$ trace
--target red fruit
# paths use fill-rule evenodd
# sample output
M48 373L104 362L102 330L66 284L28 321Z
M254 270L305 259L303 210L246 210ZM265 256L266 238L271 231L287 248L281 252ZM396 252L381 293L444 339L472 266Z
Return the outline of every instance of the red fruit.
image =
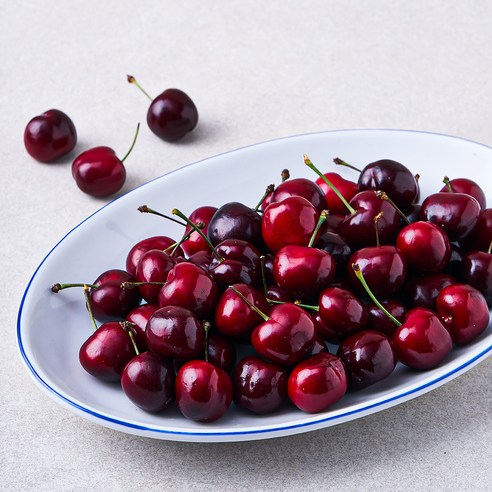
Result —
M276 187L271 198L270 203L279 202L289 197L296 196L302 197L309 201L316 209L319 214L326 208L326 200L324 192L317 183L305 178L294 178L283 182Z
M347 213L347 209L345 205L331 188L327 184L321 177L316 180L317 183L323 191L326 197L326 207L331 214L341 214L345 215ZM324 174L328 179L337 189L347 201L350 201L359 191L357 184L355 182L347 180L337 173L331 172Z
M206 225L201 230L206 237L208 230L208 226L217 209L216 207L208 206L203 206L194 210L189 216L189 220L195 224L200 222ZM193 231L190 236L181 246L186 255L189 257L198 252L204 250L209 251L209 248L207 244L200 234L196 231ZM187 225L183 236L187 235L192 229L190 225Z
M475 198L479 202L481 209L485 209L486 205L486 197L484 192L478 184L472 180L467 178L455 178L449 181L449 185L447 183L439 192L448 193L462 193L467 194ZM451 191L448 186L450 185L452 189Z
M136 337L136 341L140 352L148 350L147 342L145 332L148 321L152 315L158 308L157 306L149 304L144 304L139 306L138 306L128 313L126 317L126 320L134 324L133 330L134 330Z

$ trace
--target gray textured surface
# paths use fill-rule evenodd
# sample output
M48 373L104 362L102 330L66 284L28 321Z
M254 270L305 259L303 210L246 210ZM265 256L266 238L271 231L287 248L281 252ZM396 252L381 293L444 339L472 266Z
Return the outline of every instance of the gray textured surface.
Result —
M429 130L462 136L492 145L490 63L492 3L486 1L392 1L218 2L125 1L15 2L0 1L1 93L1 253L3 280L0 290L0 311L2 343L0 362L0 490L8 490L321 490L490 490L492 481L491 358L444 387L401 406L337 427L278 440L247 443L203 445L154 441L114 432L88 422L59 407L36 388L21 365L16 348L15 328L17 309L26 284L38 263L62 235L106 202L82 195L73 185L68 160L53 166L38 164L29 158L22 147L22 131L29 118L53 106L72 115L80 134L79 148L107 144L121 153L127 150L137 120L144 121L147 103L124 79L131 71L153 95L172 85L190 93L199 108L201 121L193 137L173 146L159 141L145 127L128 166L129 177L125 190L187 163L234 148L280 136L328 129L381 127Z

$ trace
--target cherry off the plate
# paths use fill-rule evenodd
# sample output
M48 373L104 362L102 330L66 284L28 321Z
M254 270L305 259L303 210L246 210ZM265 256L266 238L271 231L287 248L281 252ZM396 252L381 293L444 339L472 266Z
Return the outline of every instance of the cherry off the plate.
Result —
M391 407L429 391L461 374L486 357L492 350L492 334L490 326L478 339L467 345L455 347L445 362L430 371L415 372L399 364L390 377L361 391L348 393L327 411L314 414L304 413L287 404L274 414L259 416L231 407L225 416L216 422L203 424L187 420L173 407L156 416L138 409L125 397L120 387L99 382L80 367L78 352L91 330L81 293L74 290L55 296L50 289L51 285L64 279L90 282L108 268L124 268L127 253L134 244L143 238L159 234L180 238L182 230L178 225L156 221L154 217L140 214L136 209L145 203L167 213L176 207L187 213L202 205L219 206L228 201L239 201L254 206L267 184L277 182L281 169L288 168L292 177L314 177L302 160L305 153L325 172L333 166L332 159L340 155L348 161L362 165L383 158L395 159L420 175L420 184L423 196L441 189L443 175L462 176L465 167L467 177L479 183L489 182L492 175L492 149L478 143L443 135L419 132L388 130L347 130L295 136L258 144L220 155L189 165L146 184L102 208L68 233L48 254L33 275L27 287L20 306L17 331L20 353L29 372L38 386L57 402L78 414L102 425L124 432L161 439L202 442L239 441L285 436L335 425ZM99 255L95 244L87 238L99 237L98 244L107 244L105 258ZM348 179L354 179L353 171L337 167L336 171ZM487 196L491 201L490 190L486 190Z

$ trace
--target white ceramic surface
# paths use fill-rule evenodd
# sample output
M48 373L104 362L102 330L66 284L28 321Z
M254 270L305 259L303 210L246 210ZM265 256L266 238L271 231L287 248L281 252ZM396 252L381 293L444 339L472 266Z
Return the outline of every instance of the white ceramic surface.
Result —
M197 162L145 184L97 211L71 231L50 251L33 275L27 287L19 310L17 332L19 349L26 367L38 386L56 401L80 415L105 426L129 433L161 439L188 441L239 441L269 438L304 432L345 422L401 403L433 389L461 374L489 355L492 350L492 330L491 325L480 338L468 346L456 348L440 367L428 372L412 372L399 364L391 377L365 390L347 395L328 411L313 415L305 414L288 405L271 416L255 416L232 407L224 418L212 424L198 424L185 419L174 409L158 416L145 413L129 402L119 387L101 383L84 372L78 362L78 348L90 334L91 329L80 290L74 288L54 296L49 287L56 282L90 282L108 268L123 268L127 252L136 241L152 235L163 234L179 237L180 227L136 210L142 203L167 213L176 206L186 213L201 205L220 205L228 201L241 201L254 206L268 183L278 183L280 170L287 167L293 176L317 177L302 164L305 152L323 170L334 170L347 177L356 178L353 171L333 165L332 158L339 157L358 166L385 157L402 162L419 175L423 196L441 188L443 175L469 177L488 187L487 196L491 204L492 148L477 143L444 135L419 132L391 130L347 130L295 136L254 145Z

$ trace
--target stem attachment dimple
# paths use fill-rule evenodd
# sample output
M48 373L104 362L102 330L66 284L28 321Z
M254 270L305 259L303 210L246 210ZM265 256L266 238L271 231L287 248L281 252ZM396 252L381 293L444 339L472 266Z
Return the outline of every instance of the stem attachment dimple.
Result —
M153 99L140 85L136 80L134 76L130 75L127 75L127 81L132 84L139 88L140 91L151 101L153 101Z
M265 321L267 321L271 319L271 318L264 313L256 306L252 303L240 292L233 286L229 286L229 288L235 292L250 308L254 311Z

